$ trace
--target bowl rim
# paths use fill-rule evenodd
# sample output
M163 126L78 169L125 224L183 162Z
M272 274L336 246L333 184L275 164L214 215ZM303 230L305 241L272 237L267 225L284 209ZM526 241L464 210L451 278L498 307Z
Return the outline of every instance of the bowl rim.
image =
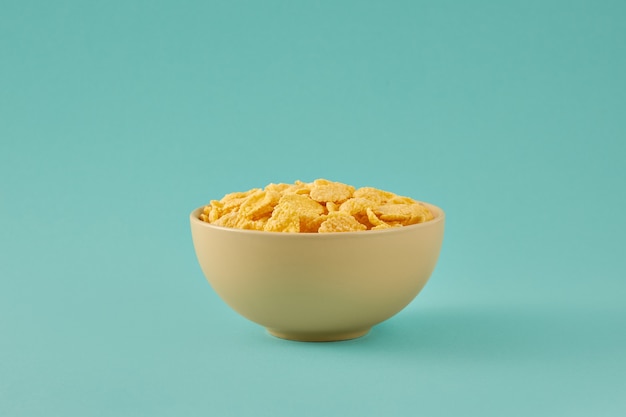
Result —
M445 221L445 214L444 210L437 206L426 202L418 201L418 202L427 206L435 215L434 219L413 225L389 228L388 229L345 232L317 233L299 233L271 232L259 230L254 230L242 229L220 226L205 222L199 219L199 215L206 205L198 207L191 211L190 216L190 222L199 226L231 233L245 234L257 236L273 236L283 238L292 238L294 237L312 239L358 236L369 236L393 233L402 233L413 230L432 226Z

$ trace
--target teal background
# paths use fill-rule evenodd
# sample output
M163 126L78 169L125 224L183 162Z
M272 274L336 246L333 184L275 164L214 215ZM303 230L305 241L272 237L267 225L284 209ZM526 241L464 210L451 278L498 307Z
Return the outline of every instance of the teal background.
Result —
M106 2L1 0L0 5L0 416L350 416L620 416L626 414L625 199L626 113L626 3L619 1L362 1L124 1ZM319 177L382 188L437 204L447 211L447 230L440 262L425 290L406 309L359 340L311 345L275 339L230 310L213 292L196 264L188 224L189 211L227 193L276 182L309 181Z

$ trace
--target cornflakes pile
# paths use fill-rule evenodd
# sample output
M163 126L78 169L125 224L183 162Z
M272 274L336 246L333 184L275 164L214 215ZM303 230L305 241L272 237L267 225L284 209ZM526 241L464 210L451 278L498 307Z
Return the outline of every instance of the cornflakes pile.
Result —
M433 219L433 215L425 205L410 198L399 196L393 193L370 187L356 189L352 186L323 179L318 179L309 184L297 180L294 184L269 184L263 189L256 188L245 192L237 192L225 195L221 200L213 200L205 207L199 217L203 221L219 226L242 229L275 232L325 233L376 230L415 224Z

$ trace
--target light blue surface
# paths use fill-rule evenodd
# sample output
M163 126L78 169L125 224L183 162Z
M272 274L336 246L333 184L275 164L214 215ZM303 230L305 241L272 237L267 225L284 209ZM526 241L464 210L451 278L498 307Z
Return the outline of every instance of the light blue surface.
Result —
M626 3L618 1L440 2L200 2L156 2L2 1L0 11L0 416L401 416L626 416L626 259L624 255L626 155ZM280 181L311 180L318 177L383 188L437 204L447 211L447 231L440 262L428 286L409 307L359 340L324 345L279 341L231 311L212 291L195 260L188 225L189 211L227 193Z

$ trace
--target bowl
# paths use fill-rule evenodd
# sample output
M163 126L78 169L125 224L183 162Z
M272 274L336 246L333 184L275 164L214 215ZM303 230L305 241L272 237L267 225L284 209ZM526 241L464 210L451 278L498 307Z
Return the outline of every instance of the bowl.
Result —
M424 203L434 213L434 219L420 224L375 231L324 233L286 233L245 230L216 226L199 220L200 207L190 214L191 232L196 255L201 268L209 283L222 300L242 316L266 328L269 333L280 338L302 341L334 341L351 339L366 335L373 326L397 314L415 298L427 282L436 265L443 239L445 214L439 207Z

